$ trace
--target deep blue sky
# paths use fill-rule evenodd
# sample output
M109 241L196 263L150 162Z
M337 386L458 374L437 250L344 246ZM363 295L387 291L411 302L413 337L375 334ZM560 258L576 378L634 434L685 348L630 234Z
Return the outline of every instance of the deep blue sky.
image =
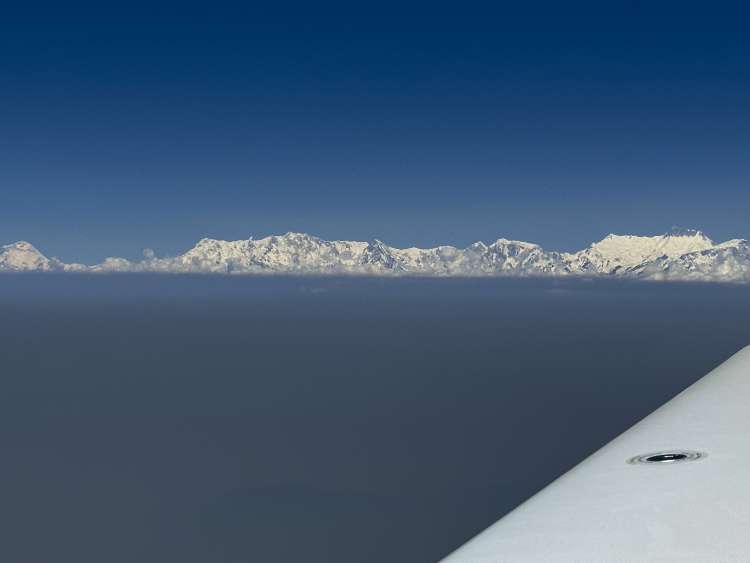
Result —
M502 236L535 241L554 249L577 249L610 232L659 233L674 225L701 228L717 239L749 236L750 36L744 27L748 14L709 4L628 2L598 7L537 3L525 10L461 4L349 10L316 3L315 12L289 5L276 13L244 11L215 16L186 11L176 21L167 10L117 15L117 25L64 14L41 23L0 23L0 243L26 239L63 260L93 262L111 254L136 257L145 246L163 255L183 251L203 236L233 239L299 230L330 238L382 239L394 245L466 244Z

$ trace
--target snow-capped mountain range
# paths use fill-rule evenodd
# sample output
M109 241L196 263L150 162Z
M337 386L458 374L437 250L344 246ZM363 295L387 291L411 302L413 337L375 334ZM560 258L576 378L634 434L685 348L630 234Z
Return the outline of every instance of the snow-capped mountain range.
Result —
M377 240L369 242L324 240L304 233L290 233L258 239L227 241L204 238L188 251L177 256L157 258L149 251L141 262L114 257L92 266L65 263L55 258L47 258L30 243L22 241L0 247L0 272L71 272L94 273L139 272L246 274L297 274L320 275L332 274L442 276L551 276L618 277L653 280L738 282L750 282L750 247L746 240L738 239L716 244L699 230L674 230L659 236L610 235L582 250L572 253L549 251L534 243L499 239L491 244L477 242L465 248L447 247L398 249Z

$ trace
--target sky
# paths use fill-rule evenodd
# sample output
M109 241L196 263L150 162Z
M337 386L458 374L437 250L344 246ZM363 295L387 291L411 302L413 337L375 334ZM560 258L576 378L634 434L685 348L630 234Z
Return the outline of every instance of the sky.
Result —
M164 8L113 14L68 11L39 18L9 18L0 23L0 244L28 239L47 255L90 264L112 255L137 258L146 247L164 256L184 251L204 236L234 240L300 230L329 239L380 239L395 246L465 245L504 237L532 241L554 250L576 250L610 233L660 234L675 225L701 229L717 240L750 236L747 149L750 145L750 36L743 27L747 14L726 5L659 2L565 3L434 4L281 6L275 10L248 7L206 14L186 3L177 15Z

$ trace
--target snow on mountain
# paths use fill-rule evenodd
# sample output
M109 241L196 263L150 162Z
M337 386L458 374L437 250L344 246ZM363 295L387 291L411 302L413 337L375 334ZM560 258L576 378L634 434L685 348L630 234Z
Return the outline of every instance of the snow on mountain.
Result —
M750 245L743 239L716 244L699 231L673 231L659 236L610 235L579 252L565 253L547 251L537 244L500 238L489 246L481 241L462 249L451 246L397 249L378 240L368 242L348 241L329 241L303 233L289 233L257 239L230 241L205 238L185 253L172 257L156 258L150 250L142 261L134 261L113 257L93 266L63 263L56 259L48 259L28 242L20 242L0 248L0 271L71 271L97 273L135 272L250 274L348 274L371 275L462 276L613 276L651 280L750 282Z
M280 236L271 236L257 240L223 241L211 239L203 239L193 248L184 254L171 259L156 260L159 266L167 266L172 270L192 272L253 273L275 272L296 273L329 273L344 272L358 264L367 243L344 241L326 241L313 236L301 233L288 233Z
M701 232L689 230L684 231L674 229L670 233L653 237L611 234L580 252L564 255L572 273L595 274L625 274L631 269L662 258L675 259L685 254L709 249L715 246L713 242Z
M371 272L387 272L396 273L405 271L404 260L410 255L409 250L417 251L419 249L408 249L404 254L376 239L373 242L367 243L352 265L354 270L359 269Z
M479 242L466 249L447 246L425 249L417 248L397 249L376 239L368 243L353 241L328 241L302 233L289 233L279 236L272 236L257 240L224 241L204 238L194 247L183 254L170 258L154 258L140 262L131 262L123 259L109 258L101 264L91 267L95 271L127 271L229 273L371 274L382 275L424 275L429 276L470 275L532 275L564 273L565 266L559 254L547 254L539 245L501 239L489 246Z
M31 243L24 241L17 242L0 247L0 272L39 272L66 271L70 272L77 271L87 271L89 268L81 264L72 263L66 264L56 258L48 258L31 244Z
M536 275L543 274L565 274L565 264L562 256L558 253L545 251L541 246L531 243L499 239L487 248L487 252L484 258L486 265L483 269L486 273L503 272L512 272Z
M45 256L35 248L32 244L25 241L21 241L0 247L0 271L50 271L56 269L56 264Z
M376 264L379 270L402 274L438 276L516 275L564 274L565 266L559 254L546 252L540 246L530 243L500 239L489 246L479 241L464 249L460 249L452 246L441 246L426 249L413 247L404 249L390 247L377 240L366 247L361 264L372 266Z
M732 240L707 249L686 253L676 258L660 257L651 262L639 265L630 272L634 277L655 280L722 282L750 282L750 247L747 240Z

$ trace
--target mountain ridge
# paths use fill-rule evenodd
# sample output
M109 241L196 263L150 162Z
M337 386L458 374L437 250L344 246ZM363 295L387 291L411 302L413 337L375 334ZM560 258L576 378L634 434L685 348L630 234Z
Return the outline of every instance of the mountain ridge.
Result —
M745 239L735 239L717 244L700 230L674 229L664 234L653 236L611 234L581 250L570 253L547 250L535 243L500 238L489 244L479 241L464 248L446 245L429 248L396 248L376 239L369 241L327 240L309 234L296 232L230 241L203 237L192 248L177 256L156 257L149 250L139 262L113 256L91 266L65 263L56 258L48 258L29 242L21 241L0 247L0 272L65 272L98 273L143 272L166 273L358 275L398 276L403 275L440 277L463 276L505 276L518 277L547 276L612 277L653 280L729 282L750 283L750 246Z

